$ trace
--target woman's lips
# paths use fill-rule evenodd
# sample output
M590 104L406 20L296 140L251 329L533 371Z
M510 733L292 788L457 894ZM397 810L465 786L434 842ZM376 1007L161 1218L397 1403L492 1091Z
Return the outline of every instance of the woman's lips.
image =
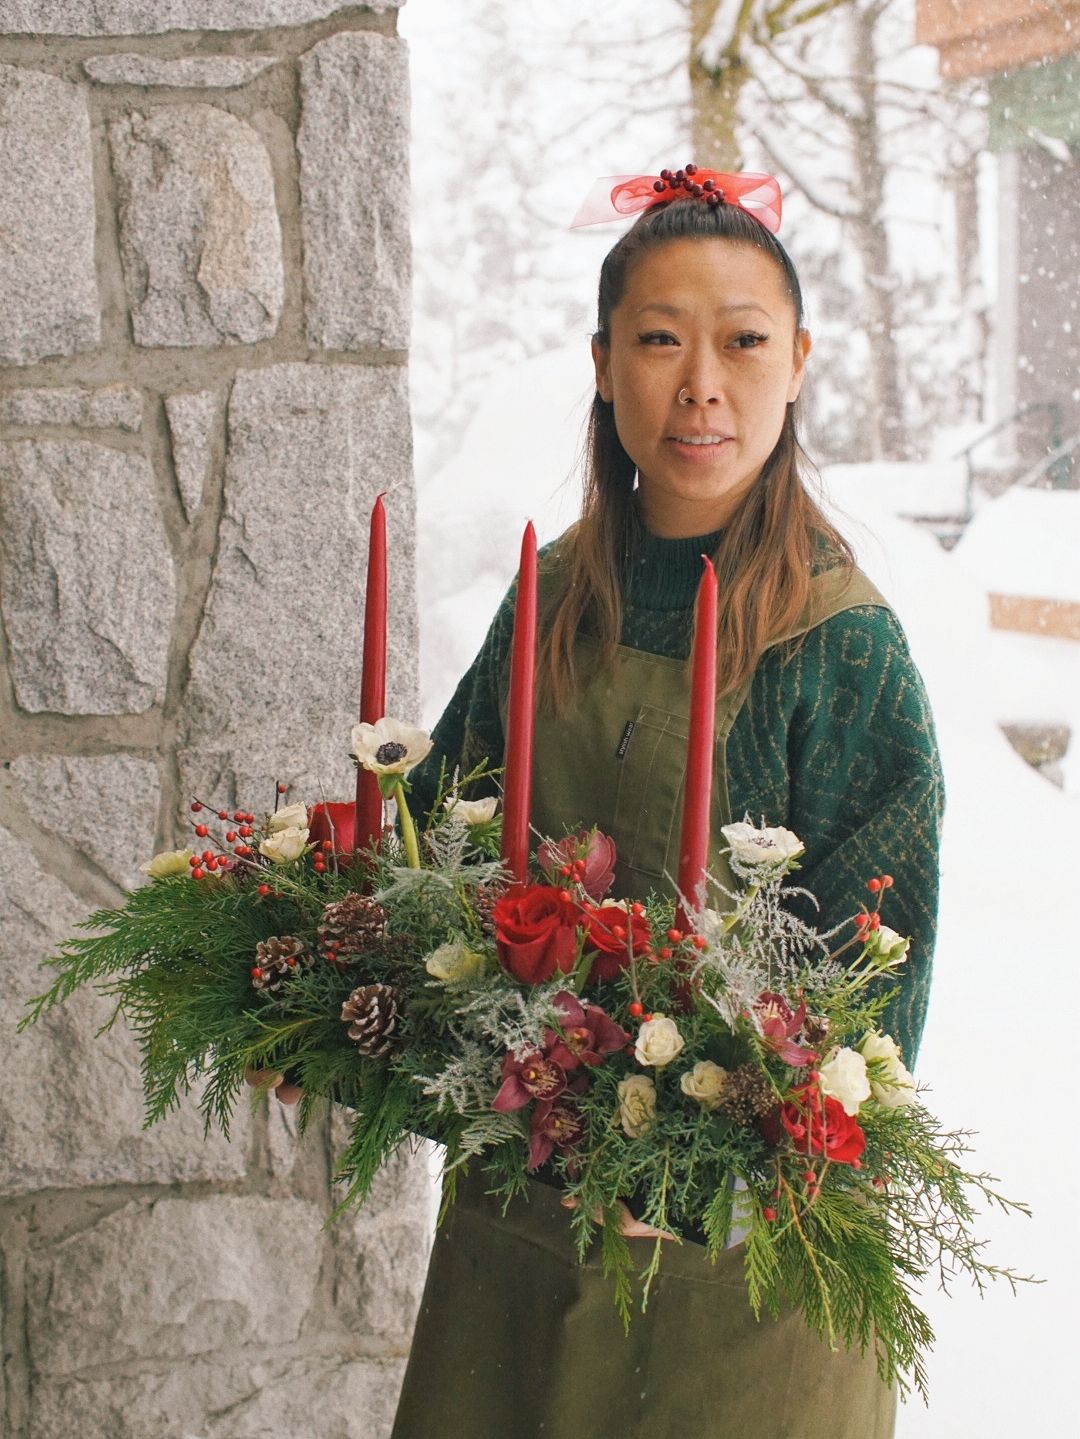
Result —
M705 465L712 463L719 455L724 454L733 442L733 437L724 435L669 437L667 441L681 458L692 464Z

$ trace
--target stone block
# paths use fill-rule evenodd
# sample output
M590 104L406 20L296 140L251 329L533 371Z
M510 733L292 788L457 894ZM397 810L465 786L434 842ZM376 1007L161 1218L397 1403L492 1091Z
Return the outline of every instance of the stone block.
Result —
M293 1357L271 1350L183 1360L130 1373L110 1372L38 1380L33 1390L28 1439L148 1439L309 1439L389 1439L405 1365L404 1357L384 1360L314 1353Z
M337 34L315 45L301 60L302 118L297 141L300 163L306 311L309 333L314 343L331 349L349 350L375 346L402 349L408 345L411 290L408 155L409 94L406 43L370 31Z
M273 1349L297 1342L315 1300L320 1271L322 1213L311 1203L298 1199L216 1195L203 1198L132 1202L60 1242L36 1249L28 1262L29 1342L32 1366L39 1375L71 1375L105 1364L115 1365L209 1355L255 1346Z
M357 0L0 0L0 33L95 36L157 34L175 30L198 30L219 31L301 25L324 19L344 9L354 8ZM406 0L364 0L368 8L378 12L399 8Z
M94 347L100 340L100 313L94 257L95 216L89 114L85 97L79 88L57 77L25 68L0 65L0 318L0 363L29 364L51 355L66 355Z
M168 396L165 401L172 443L173 463L187 519L192 522L201 503L203 488L211 467L213 438L219 412L219 399L216 392L210 390L192 394Z
M386 490L389 544L388 709L392 713L415 718L417 699L415 667L417 627L414 563L414 496L410 474L409 418L405 374L401 368L294 364L239 372L229 402L229 446L226 466L225 509L210 594L193 652L181 731L182 790L231 809L240 804L257 812L272 799L274 779L290 783L290 799L343 798L353 791L348 745L358 706L363 636L364 591L370 510L377 493Z
M274 56L193 56L175 60L166 60L139 54L115 54L88 58L83 63L83 68L92 79L103 84L129 84L141 86L167 86L187 88L232 88L245 84L277 61Z
M138 713L163 700L175 585L172 562L155 495L152 470L147 458L80 441L39 440L0 442L0 603L9 646L10 665L18 703L27 711L90 714Z
M153 855L155 826L160 799L160 784L156 765L127 755L118 754L95 757L65 757L53 755L24 755L11 762L10 769L17 782L23 803L40 825L68 840L97 864L118 886L129 890L147 882L138 865Z
M45 871L27 848L0 828L0 1016L5 1040L0 1047L0 1195L97 1185L238 1179L245 1173L249 1122L247 1105L238 1107L231 1145L216 1130L204 1137L202 1117L191 1102L149 1131L142 1128L144 1110L137 1046L122 1022L100 1036L98 1032L111 1016L112 1004L89 990L81 991L21 1035L14 1032L29 1000L49 986L51 974L39 968L88 913L59 879Z
M68 425L91 429L114 428L131 433L139 432L142 422L142 394L137 388L125 385L114 385L96 389L65 387L22 389L0 393L0 425Z
M275 334L283 300L282 247L270 158L258 132L237 117L207 104L172 106L146 119L136 112L110 125L110 141L120 200L120 244L135 341L144 346L210 346L228 343L252 343Z
M366 1203L358 1209L340 1217L330 1230L336 1316L343 1328L364 1338L367 1349L407 1351L423 1291L436 1214L436 1190L431 1157L433 1145L419 1140L415 1149L402 1149L381 1172Z

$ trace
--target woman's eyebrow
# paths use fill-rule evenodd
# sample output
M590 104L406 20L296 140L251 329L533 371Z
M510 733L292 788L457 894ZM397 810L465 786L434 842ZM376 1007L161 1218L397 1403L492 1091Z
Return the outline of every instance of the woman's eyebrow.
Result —
M638 309L634 315L639 316L650 311L674 318L680 318L689 312L680 307L660 302L649 302ZM768 318L772 318L770 311L758 302L747 300L717 307L716 313L726 314L739 311L756 310Z

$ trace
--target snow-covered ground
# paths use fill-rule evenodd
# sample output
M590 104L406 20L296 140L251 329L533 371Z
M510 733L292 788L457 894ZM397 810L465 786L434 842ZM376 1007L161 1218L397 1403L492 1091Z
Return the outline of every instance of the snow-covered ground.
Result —
M931 1365L931 1407L912 1401L901 1411L900 1439L1010 1439L1030 1431L1058 1439L1078 1432L1078 1401L1073 1376L1080 1246L1073 1210L1080 1177L1070 1016L1080 954L1072 900L1080 867L1080 764L1067 755L1063 791L1021 761L1001 733L1000 722L1061 722L1080 732L1080 643L991 630L986 595L989 587L1014 592L1007 575L997 587L994 577L1010 553L1031 557L1039 595L1071 597L1066 576L1074 554L1059 536L1076 530L1080 493L1052 496L1053 506L1001 498L983 507L963 543L949 555L901 514L949 511L962 487L962 473L947 465L835 466L823 476L829 502L869 574L896 607L931 695L942 749L948 793L940 935L929 1021L918 1070L944 1123L975 1129L978 1163L1001 1178L1003 1192L1031 1203L1033 1220L985 1215L980 1222L996 1260L1046 1281L1012 1295L1000 1285L981 1301L962 1287L950 1301L931 1291L925 1300L939 1337ZM426 720L433 721L475 652L516 566L521 529L530 516L544 538L554 537L574 515L577 495L574 473L590 391L586 336L572 346L514 367L493 381L457 455L423 488L420 499L422 675Z

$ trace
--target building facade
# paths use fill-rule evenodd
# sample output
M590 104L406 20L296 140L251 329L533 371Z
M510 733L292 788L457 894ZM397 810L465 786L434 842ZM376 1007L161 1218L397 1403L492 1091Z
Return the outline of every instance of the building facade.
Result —
M396 33L397 0L0 0L0 1131L0 1309L4 1439L292 1439L302 1434L378 1439L389 1431L425 1269L431 1218L427 1156L406 1154L385 1175L374 1204L328 1227L343 1121L326 1113L298 1137L293 1110L241 1101L230 1138L204 1128L194 1102L144 1131L138 1049L122 1024L99 1036L109 1003L85 992L18 1036L26 1001L46 984L39 965L79 923L141 881L138 862L189 837L188 801L263 811L280 779L291 799L346 798L352 780L347 750L358 703L368 516L376 493L386 490L390 535L390 710L417 718L415 526L407 384L410 297L407 53Z

